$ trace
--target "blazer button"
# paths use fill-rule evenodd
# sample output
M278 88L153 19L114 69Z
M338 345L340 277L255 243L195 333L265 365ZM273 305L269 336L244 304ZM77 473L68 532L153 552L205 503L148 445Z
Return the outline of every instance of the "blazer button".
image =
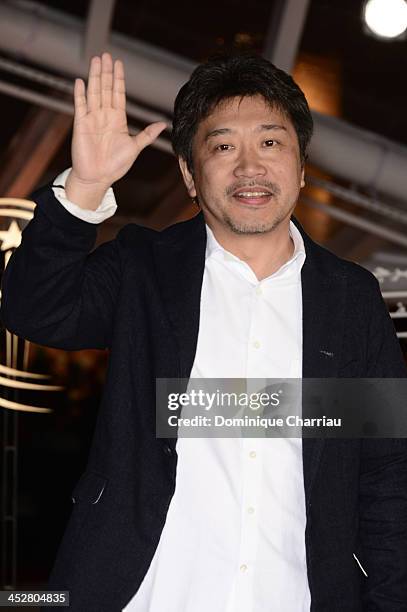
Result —
M172 451L171 447L167 444L164 444L163 447L163 451L166 455L170 456L172 455Z

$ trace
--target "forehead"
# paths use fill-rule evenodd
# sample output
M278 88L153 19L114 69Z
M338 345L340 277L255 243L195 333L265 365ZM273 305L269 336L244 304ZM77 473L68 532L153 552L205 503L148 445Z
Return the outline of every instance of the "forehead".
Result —
M230 98L223 100L214 107L208 116L200 122L197 133L203 136L210 130L226 128L231 129L239 129L239 127L256 127L262 124L277 124L285 127L288 133L295 136L295 130L288 116L277 107L273 106L259 94L255 96L241 96Z

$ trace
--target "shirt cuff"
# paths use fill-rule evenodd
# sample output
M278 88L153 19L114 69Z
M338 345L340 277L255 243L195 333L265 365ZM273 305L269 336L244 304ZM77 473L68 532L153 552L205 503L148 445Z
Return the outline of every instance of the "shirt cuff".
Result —
M117 207L116 200L112 188L108 189L100 205L94 210L88 210L80 207L67 199L65 189L65 183L71 169L69 168L56 177L56 178L53 182L52 189L56 198L69 213L82 220L91 223L98 224L109 218L115 214Z

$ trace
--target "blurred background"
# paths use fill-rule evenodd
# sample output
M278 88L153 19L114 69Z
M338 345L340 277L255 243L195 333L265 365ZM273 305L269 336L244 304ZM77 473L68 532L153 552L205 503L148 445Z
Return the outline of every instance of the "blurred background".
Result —
M70 144L72 121L72 84L75 76L86 77L90 57L105 50L124 61L127 77L129 122L133 131L163 117L170 123L174 97L197 63L215 52L237 49L258 52L292 74L307 96L315 121L315 134L307 163L306 182L296 213L305 230L316 240L339 255L364 265L378 277L403 349L407 351L407 135L406 90L407 58L407 5L405 0L214 0L194 4L181 0L55 0L49 1L3 0L0 4L0 238L3 268L33 212L29 194L70 166ZM41 588L46 581L71 507L70 493L85 465L106 369L107 355L104 351L63 352L26 343L3 329L1 335L0 388L1 474L1 589ZM170 144L168 131L153 146L144 151L128 175L114 186L119 208L115 216L99 227L98 244L113 238L124 224L134 222L158 229L195 215L197 210L186 194Z

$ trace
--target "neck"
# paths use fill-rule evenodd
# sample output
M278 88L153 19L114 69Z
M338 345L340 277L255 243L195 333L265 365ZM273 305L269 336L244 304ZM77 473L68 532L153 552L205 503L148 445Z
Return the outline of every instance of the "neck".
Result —
M294 252L294 245L289 232L289 219L283 221L273 231L262 234L236 234L229 229L222 226L215 226L207 219L206 221L213 233L216 239L223 248L247 263L253 271L259 281L269 276L275 272L285 263L291 258Z

